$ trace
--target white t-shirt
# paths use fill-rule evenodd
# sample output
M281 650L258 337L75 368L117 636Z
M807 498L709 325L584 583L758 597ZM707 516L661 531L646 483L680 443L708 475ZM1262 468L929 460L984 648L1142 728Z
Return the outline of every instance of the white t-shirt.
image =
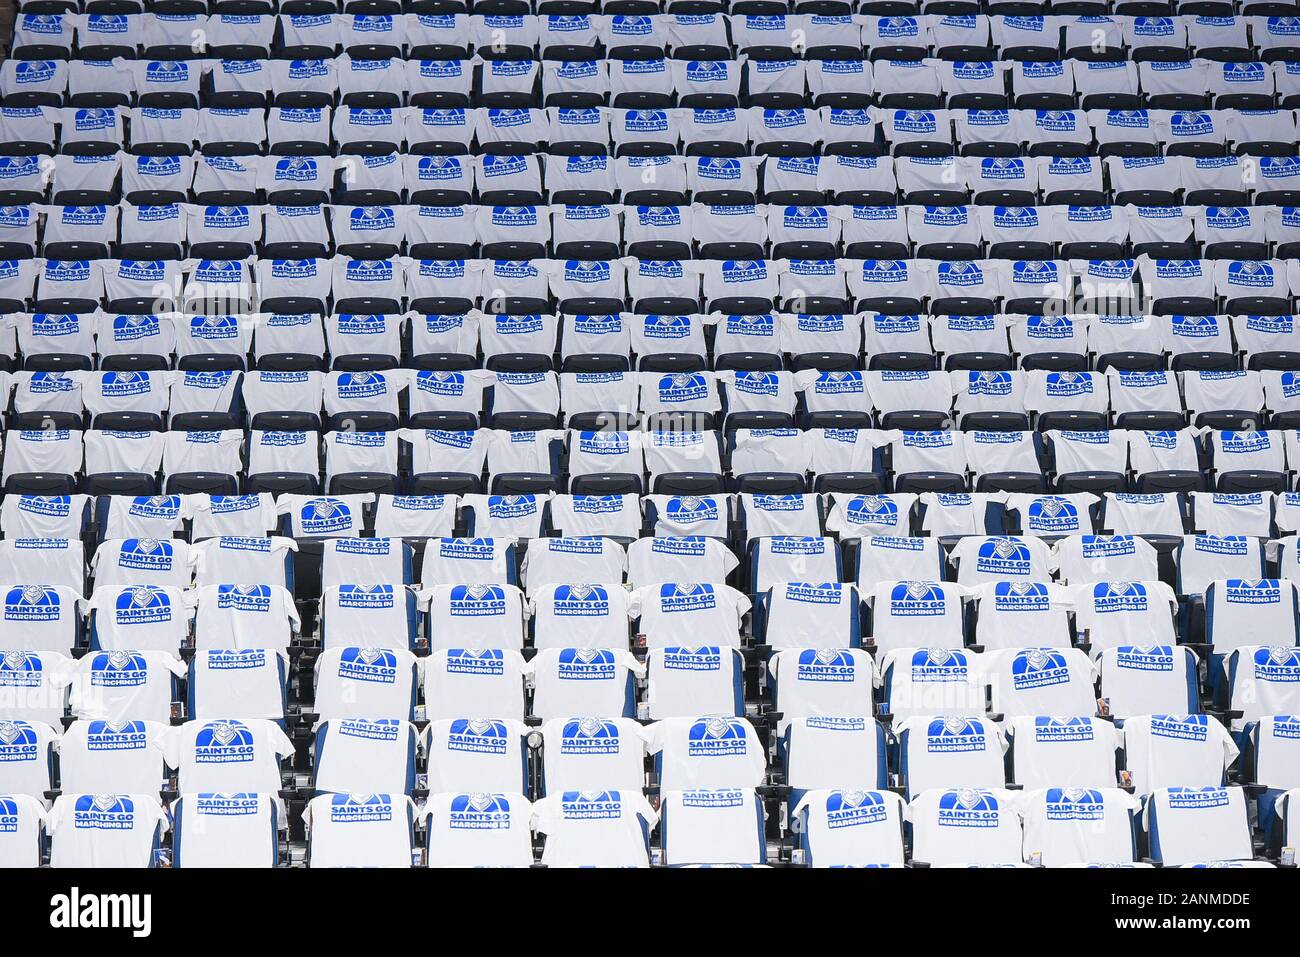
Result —
M749 598L735 589L720 583L699 583L667 582L639 588L632 592L628 615L639 620L639 632L645 636L647 648L690 647L699 636L707 636L724 647L738 648L740 644L740 621L751 606Z
M190 664L189 677L190 719L219 718L229 714L278 720L284 716L289 667L287 655L282 651L257 648L239 650L221 649L197 650Z
M1086 638L1095 657L1107 648L1123 645L1175 645L1175 639L1172 613L1176 606L1176 597L1169 586L1157 580L1139 581L1106 580L1077 586L1074 595L1076 629L1082 641Z
M545 720L577 715L603 715L632 718L636 716L636 678L644 676L645 668L627 650L587 647L544 648L530 661L533 691L532 714Z
M165 772L161 742L169 726L153 721L110 722L99 720L79 720L73 722L62 735L58 744L61 788L68 793L111 794L114 788L130 790L121 793L155 793L163 787Z
M428 785L430 793L451 792L467 788L475 792L519 791L525 786L523 739L528 730L521 722L501 719L474 718L435 719L425 730L426 752L428 756Z
M548 793L570 790L592 790L601 787L597 782L607 782L609 786L634 792L644 785L644 761L648 731L633 719L602 717L571 717L550 720L542 726L545 760L545 788Z
M353 646L326 650L317 657L314 670L316 688L313 709L322 719L374 717L388 717L409 720L412 715L417 683L417 663L414 655L405 648L365 648Z
M0 820L5 823L0 829L0 858L11 868L34 868L39 866L41 854L41 834L45 824L46 812L43 804L28 794L0 794Z
M743 675L745 662L743 654L737 647L707 646L689 647L667 646L652 648L647 653L645 669L647 678L646 703L647 716L651 719L690 717L703 713L740 715L744 713Z
M635 588L668 582L724 582L727 576L738 564L738 559L724 543L715 539L695 535L679 538L642 538L628 547L628 579Z
M840 582L786 582L773 585L765 595L764 644L773 649L841 648L858 647L861 643L859 612L860 599L856 587Z
M1060 584L1075 584L1104 581L1112 578L1131 581L1156 581L1159 576L1156 550L1144 539L1130 535L1103 536L1093 535L1073 535L1060 540L1052 546L1052 561L1057 569Z
M151 720L166 723L170 721L175 691L175 679L185 675L185 665L167 651L100 651L82 657L68 671L70 681L69 704L71 713L79 717L112 721Z
M1022 861L1022 825L1014 794L1005 790L960 788L956 789L934 789L921 794L911 802L906 813L913 826L913 859L935 865L1004 864Z
M149 794L81 794L65 793L56 800L46 820L46 830L51 836L51 866L55 868L144 868L150 866L153 852L162 834L168 827L167 816L155 797Z
M1096 714L1097 704L1093 684L1095 675L1093 664L1083 652L1076 648L1024 648L992 651L982 657L982 669L991 691L993 712L1011 716L1049 714L1067 716Z
M976 642L987 650L1029 646L1065 648L1071 644L1067 613L1073 606L1073 592L1068 588L1048 582L1002 581L983 585L975 590L978 603Z
M904 807L902 798L890 791L817 789L804 794L795 809L802 822L802 840L805 851L804 864L812 867L904 865L903 832Z
M933 718L916 716L897 723L893 730L899 741L902 775L909 798L930 789L956 786L1003 788L1007 783L1003 756L1008 747L1001 731L996 724L980 716Z
M0 590L3 595L3 612L0 619L4 624L0 629L0 650L24 650L47 651L66 654L71 651L77 639L84 602L79 593L65 585L47 585L16 584Z
M580 866L649 867L647 844L648 833L658 821L658 814L638 790L573 790L549 795L533 805L534 829L548 836L541 862L551 867Z
M1214 718L1204 714L1182 715L1157 715L1131 717L1125 721L1122 732L1126 756L1126 767L1131 773L1136 795L1146 795L1157 789L1177 783L1182 786L1194 787L1221 786L1224 780L1225 769L1237 756L1238 748L1225 727Z
M107 650L158 650L176 654L187 637L192 605L189 595L175 586L155 585L140 585L121 588L97 588L87 606L94 616L92 647Z
M649 752L655 756L661 787L672 790L687 787L753 787L762 783L766 768L766 754L752 725L742 718L715 717L666 719L646 728Z
M365 793L361 794L321 794L312 799L303 810L303 819L308 831L311 866L315 868L354 867L407 868L412 865L411 838L416 810L410 798L400 794Z
M214 584L200 587L191 593L197 605L195 616L195 644L198 649L287 649L300 624L299 616L293 597L284 586L272 584Z
M393 718L336 718L319 722L315 729L315 757L314 782L318 790L348 792L358 786L375 786L391 794L409 793L413 786L418 731L409 721Z
M54 726L59 726L66 709L67 695L65 688L72 676L77 663L59 653L16 650L0 654L0 720L23 720L31 722L39 721Z
M913 580L909 581L882 581L864 598L872 610L872 642L881 653L899 648L929 647L962 648L964 643L964 608L971 591L963 586L946 582Z
M176 833L173 843L173 866L195 868L270 868L276 866L278 854L278 835L287 823L283 806L277 795L249 793L205 793L182 795L170 806Z
M533 863L531 824L534 808L518 791L509 793L437 793L431 795L419 815L425 820L428 836L428 867L530 867Z
M1135 854L1135 822L1140 803L1138 799L1119 788L1089 789L1073 787L1050 787L1022 795L1025 858L1040 853L1043 867L1057 867L1082 863L1116 864L1133 862Z
M280 761L294 752L293 745L279 725L267 719L219 719L207 721L193 720L170 729L163 737L163 752L167 764L178 771L178 786L181 793L232 792L278 793L281 787Z
M1086 716L1061 717L1045 716L1019 716L1006 722L1006 732L1013 748L1015 781L1027 789L1051 786L1097 788L1116 785L1116 751L1120 744L1120 737L1113 723L1096 717Z
M0 720L0 790L6 795L27 795L40 801L43 809L45 805L44 792L53 787L51 754L59 739L59 733L48 724L38 721L5 720Z
M1181 713L1192 711L1199 707L1197 684L1198 659L1190 648L1155 645L1132 646L1121 645L1104 649L1098 660L1102 697L1109 703L1109 713L1120 720L1135 715Z
M497 718L522 721L524 717L524 681L532 666L523 660L519 651L511 648L448 648L435 651L423 662L423 682L426 716L431 720L450 718L470 712L480 712Z
M1038 537L992 536L994 537L965 537L953 548L952 557L958 568L958 581L965 585L976 585L1003 580L1033 581L1042 582L1050 579L1048 546Z
M573 583L542 585L528 602L533 622L533 645L539 649L571 647L575 645L596 648L627 649L631 599L627 590L618 584Z
M1249 860L1254 857L1244 791L1239 787L1200 787L1181 785L1154 790L1145 808L1144 820L1151 842L1151 855L1166 866L1205 861Z

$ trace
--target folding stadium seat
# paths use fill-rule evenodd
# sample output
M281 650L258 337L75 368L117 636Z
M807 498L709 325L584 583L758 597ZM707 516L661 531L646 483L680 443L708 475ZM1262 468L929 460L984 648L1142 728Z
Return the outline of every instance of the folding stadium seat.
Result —
M1103 530L1118 534L1183 536L1186 526L1186 504L1182 494L1165 492L1138 494L1114 491L1108 491L1104 493L1102 508L1097 521Z
M980 717L960 717L938 718L913 717L900 722L893 731L899 742L900 777L903 783L905 801L927 790L952 786L1002 788L1007 783L1003 755L1008 747L997 725Z
M414 786L418 731L409 721L394 719L337 718L321 721L315 728L314 757L314 781L317 789L339 793L359 793L353 787L377 787L385 789L384 793L410 793Z
M1097 703L1093 686L1096 670L1086 654L1076 648L1008 648L989 652L981 657L981 665L991 693L992 712L1011 716L1049 714L1064 716L1089 716L1096 713Z
M588 494L556 495L551 502L551 522L553 529L563 537L597 536L630 539L638 536L642 528L640 496L630 493L607 492L598 487Z
M1231 532L1266 537L1272 526L1272 495L1263 491L1245 492L1191 492L1193 506L1192 527L1212 535L1219 535Z
M1101 580L1095 583L1078 584L1074 597L1076 631L1090 643L1094 656L1107 649L1120 646L1175 645L1173 614L1177 606L1176 595L1166 583L1154 580Z
M281 835L287 830L288 821L283 803L275 794L219 794L184 794L173 801L169 810L173 821L172 866L179 868L268 868L278 866Z
M1038 537L993 536L985 538L965 537L951 551L951 558L957 567L959 583L966 585L974 585L1003 580L1016 580L1038 582L1050 580L1048 546Z
M8 825L0 841L0 853L11 867L18 868L39 867L42 855L42 842L46 821L46 809L42 801L24 794L7 794L0 800Z
M532 672L515 649L508 648L473 649L453 648L436 650L426 661L423 670L423 683L427 716L432 719L452 717L468 708L522 722L524 715L523 685L525 676Z
M452 581L470 584L487 583L517 583L515 548L513 541L487 538L443 538L431 540L424 550L419 580L426 585Z
M79 590L62 585L14 584L4 589L4 610L2 619L15 627L0 640L0 647L9 650L29 650L67 654L84 639L82 615L84 606Z
M1001 789L960 788L944 790L934 789L918 795L909 805L906 815L911 827L913 860L935 865L1007 864L1022 861L1022 821L1013 794Z
M8 539L46 537L81 538L91 517L90 496L77 494L51 496L35 495L9 495L0 504L0 529Z
M1226 655L1223 664L1230 708L1243 716L1232 720L1233 730L1239 730L1245 721L1254 721L1271 714L1289 714L1294 712L1299 699L1294 686L1297 669L1300 665L1300 656L1293 645L1242 645Z
M0 707L0 720L39 722L53 726L61 726L68 699L65 688L69 674L76 665L74 661L57 652L15 650L5 652L0 658L0 688L13 689L6 692L4 702Z
M834 582L841 577L841 555L834 539L825 537L777 535L754 539L749 546L749 575L751 587L756 591L764 591L776 585L791 581Z
M381 716L408 720L413 716L417 687L417 668L414 656L407 649L346 647L323 651L314 664L315 685L314 712L324 720Z
M1216 660L1236 649L1250 644L1250 635L1269 634L1277 645L1289 647L1296 644L1300 628L1297 624L1297 588L1287 579L1225 579L1212 582L1205 589L1206 621L1206 642L1212 646Z
M525 729L521 722L498 719L475 719L458 718L435 720L425 730L430 793L454 792L458 787L481 791L501 791L501 783L520 791L526 785L523 740Z
M1121 719L1136 715L1156 714L1191 714L1200 710L1198 683L1198 660L1190 648L1153 645L1134 646L1123 645L1106 648L1099 657L1098 668L1101 678L1101 694L1110 714Z
M81 794L65 793L56 799L45 819L44 827L50 838L50 866L56 868L109 867L128 868L144 868L156 866L155 854L163 834L170 826L165 811L151 794Z
M98 651L77 660L66 672L61 680L69 686L68 702L71 713L75 716L109 721L138 720L168 722L178 690L178 679L184 675L185 667L173 654L161 651Z
M1229 578L1254 579L1265 574L1265 554L1260 540L1241 535L1193 535L1185 536L1177 554L1176 577L1176 590L1179 595L1202 596L1211 582Z
M365 794L320 794L308 802L302 813L308 840L308 861L313 868L349 867L372 867L403 868L411 866L416 808L408 796L365 792Z
M1250 781L1267 787L1271 793L1294 789L1296 767L1292 759L1294 754L1294 717L1285 715L1263 716L1258 722L1248 723L1245 730L1246 745L1243 749L1243 780ZM1281 814L1281 804L1276 807Z
M497 585L489 582L451 585L437 584L431 586L422 594L429 608L428 635L430 647L436 650L455 647L520 649L523 641L523 595L515 585L506 583L503 577ZM491 540L440 540L456 543L475 552L482 542L491 544ZM426 549L426 581L433 582L444 579L427 575L429 555Z
M85 549L80 539L56 538L8 538L0 542L0 581L19 582L39 581L54 586L67 586L80 595L86 593Z
M297 542L290 538L258 534L253 536L221 536L200 541L196 540L191 547L195 569L195 582L197 586L225 584L242 579L250 579L256 583L293 588L293 553L298 550Z
M835 491L830 498L830 507L826 520L827 531L836 533L842 541L877 535L894 535L909 532L912 524L912 515L918 497L909 493L856 495Z
M1006 722L1005 731L1010 747L1008 762L1010 778L1027 790L1045 787L1109 788L1116 785L1116 752L1122 741L1112 722L1091 716L1060 717L1020 716Z
M1225 492L1243 492L1261 489L1269 491L1285 491L1285 451L1280 436L1273 431L1210 431L1208 444L1214 466L1218 472L1218 487Z
M637 586L632 594L627 614L638 620L639 633L645 635L647 648L690 647L699 634L709 634L725 646L740 647L740 621L751 606L749 599L734 589L721 583L725 574L696 583L689 578L641 586L633 576L633 584Z
M322 585L327 586L356 581L380 581L412 583L412 548L401 539L338 537L325 540L323 544L321 575Z
M487 865L505 867L529 867L534 863L530 823L535 807L520 793L451 793L432 794L419 813L427 833L427 864L431 867L458 867Z
M894 576L902 573L915 580L941 580L946 577L947 565L945 552L935 538L913 537L871 536L859 540L855 558L856 566L853 579L861 593L871 592L879 582L899 580Z
M799 839L805 865L811 867L866 866L904 866L903 825L905 811L902 799L890 791L817 789L806 793L794 811L799 819Z
M141 650L164 651L175 655L188 638L189 622L192 617L192 601L179 587L164 585L129 585L124 587L96 588L87 606L90 615L89 644L93 650Z
M1051 537L1067 535L1087 534L1095 531L1096 525L1094 518L1095 507L1101 499L1090 493L1083 492L1070 495L1038 495L1022 493L1008 495L1005 503L1007 526L1024 534Z
M1136 856L1138 818L1142 803L1119 788L1092 789L1051 787L1026 794L1022 806L1026 858L1033 854L1047 868L1092 863L1107 865L1132 863Z
M1050 582L1000 581L979 586L972 594L976 598L974 643L988 651L1032 645L1045 648L1069 648L1072 641L1066 614L1073 605L1073 597L1068 589Z
M662 863L671 865L694 864L716 864L749 865L766 863L767 851L764 835L764 813L762 803L752 788L670 790L662 795L660 811L660 837L662 849Z
M763 782L766 765L766 754L753 725L743 718L714 716L703 718L670 718L646 728L647 751L655 757L655 774L660 787L666 790L677 790L684 784L708 784L714 787L753 787Z
M112 793L113 788L126 789L127 793L155 793L162 787L165 774L161 743L169 728L155 721L130 721L118 722L77 720L68 725L59 742L60 788L67 793Z
M1124 721L1125 765L1131 774L1136 794L1145 795L1178 781L1189 787L1217 787L1226 782L1226 770L1238 756L1238 748L1225 727L1213 718L1202 713L1183 716L1159 715L1131 717Z
M6 760L0 779L7 795L23 795L44 801L44 794L54 786L54 756L58 735L54 728L44 722L2 720L0 724L0 749Z
M230 649L198 649L190 662L187 684L186 710L189 717L195 720L213 719L231 713L279 721L285 716L288 690L288 660L285 651L260 648Z
M658 814L638 791L605 790L601 791L570 791L551 795L534 803L532 807L535 830L547 836L541 862L548 866L598 866L649 867L648 835L658 820ZM526 862L531 861L531 846L528 855Z
M349 643L364 642L366 647L414 647L417 637L420 602L419 596L407 586L387 584L341 584L323 589L320 608L320 637L324 647L342 647Z
M544 790L551 795L573 790L594 791L608 785L627 791L637 791L644 781L644 760L646 752L646 734L635 720L627 718L602 718L587 717L552 719L543 724Z
M879 665L877 679L882 690L881 711L899 718L918 716L958 716L983 713L985 706L985 687L975 668L979 658L971 652L940 648L898 648L886 653Z
M83 433L78 430L57 428L37 430L10 430L6 437L3 477L7 492L21 494L26 491L42 493L53 484L68 488L60 488L60 492L71 492L72 478L82 471L84 455Z
M530 662L531 684L534 690L532 713L542 719L553 719L576 714L598 714L631 718L636 715L636 678L645 676L645 668L625 650L589 647L546 648Z
M364 509L374 502L374 493L362 493L322 496L307 494L282 494L277 497L276 507L288 532L295 538L320 538L357 536L364 529Z
M607 584L549 584L538 586L530 595L531 632L534 648L551 649L572 647L577 643L582 647L626 650L629 646L628 619L631 614L631 600L626 591L615 583Z
M1177 786L1156 789L1148 800L1143 813L1143 823L1147 833L1151 857L1165 866L1177 865L1201 861L1235 861L1252 859L1253 852L1243 790L1237 787L1201 787Z
M187 543L179 539L128 538L105 540L97 549L90 563L96 589L144 584L167 585L184 588L190 584L193 566L196 560Z
M914 580L910 581L881 581L875 584L874 590L864 593L864 601L872 611L871 644L882 653L923 646L934 648L961 648L965 645L964 608L969 589L950 583Z
M280 725L266 719L218 720L192 721L172 728L164 739L163 753L169 767L177 769L180 793L233 792L278 793L281 787L280 761L294 750Z

